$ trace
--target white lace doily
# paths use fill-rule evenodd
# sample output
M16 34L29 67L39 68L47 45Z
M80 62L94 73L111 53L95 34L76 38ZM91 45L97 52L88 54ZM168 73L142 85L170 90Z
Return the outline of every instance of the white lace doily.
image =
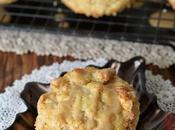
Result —
M135 56L141 56L145 58L147 63L152 63L162 68L167 67L175 63L175 55L174 51L171 47L159 45L146 44L140 43L135 43L124 41L120 41L107 39L103 39L88 37L83 37L69 36L58 34L43 32L42 33L33 31L26 31L18 29L10 30L5 28L1 29L0 27L0 50L7 52L14 52L18 54L24 54L29 52L33 52L39 55L49 55L51 54L57 56L65 56L69 55L80 59L84 59L99 58L103 57L109 59L116 59L123 62ZM171 42L173 46L174 42Z
M157 98L157 102L160 108L165 111L168 112L174 113L175 115L175 88L172 84L170 80L165 80L159 75L153 75L151 71L146 71L146 88L149 93L151 93L155 94Z
M25 112L27 109L26 105L25 105L20 97L20 94L24 88L24 85L29 82L33 81L37 82L48 83L53 79L57 77L63 72L72 70L73 68L80 67L84 67L88 65L92 65L101 66L105 65L108 61L104 59L98 59L94 61L90 60L86 61L75 61L71 62L69 61L65 61L61 64L55 63L49 66L44 66L40 68L42 69L37 70L33 70L32 74L23 76L21 80L16 80L13 85L14 86L8 87L7 86L5 93L0 94L0 130L3 130L9 127L14 122L15 118L18 113ZM162 76L155 76L149 71L146 72L147 81L146 85L147 89L150 93L153 93L157 95L159 107L163 110L175 113L175 88L171 85L170 81L165 81L160 77Z

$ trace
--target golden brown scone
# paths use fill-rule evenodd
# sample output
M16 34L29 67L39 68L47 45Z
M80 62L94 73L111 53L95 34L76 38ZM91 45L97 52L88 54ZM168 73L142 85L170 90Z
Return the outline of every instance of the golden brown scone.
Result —
M76 69L66 74L62 77L55 79L51 84L51 92L45 94L40 97L37 108L38 108L38 114L35 125L37 130L135 130L138 121L139 115L139 103L135 95L133 88L126 82L121 79L115 75L115 71L111 69L97 69L92 67L88 67L84 69Z
M81 14L85 14L87 16L91 16L97 18L106 15L106 16L115 15L123 10L123 9L131 7L132 3L133 5L134 0L62 0L63 3L72 10L76 13Z
M175 0L168 0L173 9L175 10Z
M1 13L0 18L0 23L9 23L11 21L11 17L6 10L2 7L0 7L0 15Z
M157 11L155 12L154 13L150 15L149 20L150 25L153 27L158 28L173 29L174 27L174 12L172 11L164 12L162 11L160 15L160 11ZM160 16L161 14L161 18L159 18Z
M9 4L15 2L17 0L0 0L0 4Z

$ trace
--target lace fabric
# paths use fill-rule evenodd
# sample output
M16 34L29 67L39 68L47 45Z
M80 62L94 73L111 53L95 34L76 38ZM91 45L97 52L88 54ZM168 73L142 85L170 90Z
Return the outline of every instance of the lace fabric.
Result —
M106 39L101 39L89 37L79 37L62 35L47 33L42 33L31 31L18 30L14 29L15 30L2 29L0 32L1 33L0 38L0 50L7 52L14 52L18 54L24 54L29 52L33 52L39 55L47 55L51 54L57 56L65 56L69 55L80 59L99 58L103 57L109 59L116 59L123 62L135 56L141 56L145 58L147 63L152 63L162 68L167 67L175 63L175 54L173 48L166 46L149 44L139 43L134 43L125 41L121 41ZM173 47L175 44L174 42L171 43Z
M175 114L175 88L172 84L170 80L165 80L159 75L153 75L151 71L146 71L146 88L148 92L153 94L156 95L157 99L157 102L159 106L163 111L170 112Z

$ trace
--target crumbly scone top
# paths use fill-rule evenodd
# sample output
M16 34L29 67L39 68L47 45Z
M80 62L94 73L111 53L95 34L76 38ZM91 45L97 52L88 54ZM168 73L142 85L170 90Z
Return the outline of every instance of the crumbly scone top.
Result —
M54 80L51 84L52 92L43 95L40 99L38 105L38 111L39 115L36 123L37 130L98 130L127 130L125 129L134 130L135 128L135 121L137 120L139 111L138 103L133 90L127 83L115 75L115 71L111 69L97 69L92 67L88 67L85 69L76 69L66 74L62 77ZM134 107L137 109L135 113Z
M104 15L108 15L107 16L111 15L115 15L119 12L123 10L125 8L130 7L134 0L62 0L63 3L70 8L76 13L85 14L87 16L92 16L96 18L100 17Z

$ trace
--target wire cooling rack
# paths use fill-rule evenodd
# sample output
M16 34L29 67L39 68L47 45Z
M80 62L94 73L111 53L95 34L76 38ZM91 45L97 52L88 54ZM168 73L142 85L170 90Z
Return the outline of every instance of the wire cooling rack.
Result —
M3 25L13 27L22 27L22 28L46 30L72 35L84 36L104 38L112 39L125 40L137 42L158 43L167 43L171 41L175 41L175 14L172 10L171 7L167 6L166 2L162 0L146 0L140 3L138 7L131 8L124 11L116 16L106 17L101 18L97 19L84 16L80 15L74 13L63 5L59 0L55 1L51 0L20 0L14 3L6 5L1 5L1 8L5 8L6 12L0 12L1 18L2 20L6 14L11 17L9 21L3 22L0 24ZM167 16L163 17L163 14L168 12L172 12ZM165 22L167 27L161 27ZM156 12L157 16L151 15ZM152 20L152 24L149 22Z

